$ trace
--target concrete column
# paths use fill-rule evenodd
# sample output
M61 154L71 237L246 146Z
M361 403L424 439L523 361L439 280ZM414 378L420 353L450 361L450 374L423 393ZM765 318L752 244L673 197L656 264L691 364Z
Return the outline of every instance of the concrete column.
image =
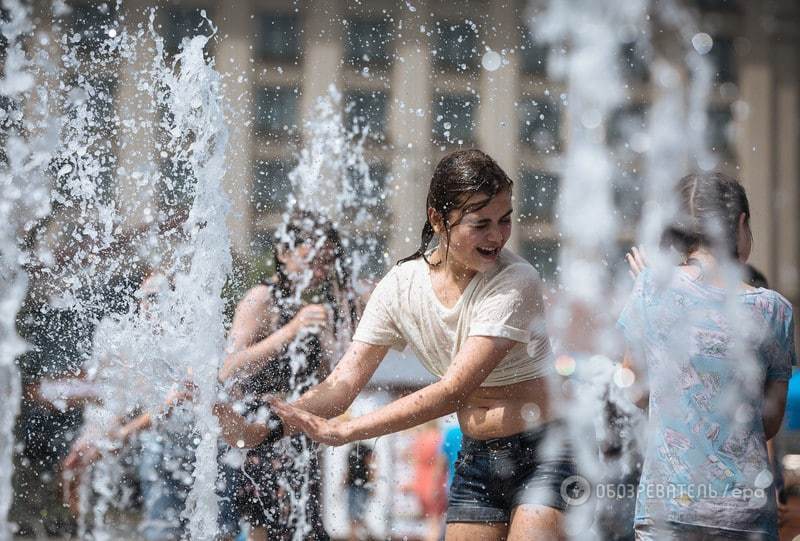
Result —
M223 92L228 108L226 112L229 135L228 149L226 156L226 172L223 183L232 205L228 221L233 251L241 254L248 251L249 233L249 224L252 223L250 197L252 193L253 173L251 165L252 125L250 121L252 117L253 84L250 60L252 54L250 48L254 32L252 14L256 12L257 7L252 0L237 0L237 8L227 12L218 18L220 40L215 55L218 71L222 72L224 81Z
M514 191L518 201L522 191L521 183L518 178L519 120L515 105L519 92L519 54L510 54L503 58L509 63L492 72L481 67L480 90L480 99L478 117L478 138L482 149L492 156L515 182ZM489 6L489 21L496 30L489 31L484 37L488 46L498 54L503 49L509 50L516 46L519 38L517 12L513 7L501 2L491 2ZM521 227L515 226L508 246L515 250L520 249Z
M775 276L774 287L797 303L800 299L800 224L798 224L798 208L800 208L800 161L797 150L800 146L800 70L797 63L797 42L790 41L776 46L775 53L777 65L776 113L777 131L775 154L777 160L776 169L776 177L777 183L773 198L775 207L774 214L777 267L774 271Z
M301 119L312 118L314 105L318 97L326 95L331 84L338 85L344 46L343 26L341 22L343 7L339 0L307 0L302 11L304 18L304 44L303 85L301 103Z
M777 278L774 266L775 233L772 229L774 167L772 161L772 147L776 143L774 135L774 112L772 106L774 98L773 70L770 59L772 55L769 45L769 36L764 28L763 9L760 3L744 3L744 33L751 46L750 51L740 59L739 85L742 99L749 105L749 113L739 127L736 150L741 169L740 177L747 190L752 217L751 222L754 238L753 250L750 259L751 263L763 272L771 282Z
M392 66L391 81L392 92L389 110L388 133L395 149L391 166L392 178L390 204L393 225L388 243L390 257L393 261L414 252L418 248L421 231L426 218L425 201L432 171L430 143L431 131L430 113L432 94L429 76L431 72L430 46L425 36L418 30L421 25L428 25L427 6L423 3L416 3L417 11L401 10L402 34L396 38L396 58Z

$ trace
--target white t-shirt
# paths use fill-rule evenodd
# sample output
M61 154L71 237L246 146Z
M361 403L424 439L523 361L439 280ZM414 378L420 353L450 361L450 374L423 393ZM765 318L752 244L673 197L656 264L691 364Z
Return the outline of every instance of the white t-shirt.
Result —
M443 306L434 293L427 263L421 258L397 265L382 279L371 296L352 340L402 350L408 345L424 366L435 376L442 377L469 336L503 337L518 342L480 386L507 385L544 376L552 369L552 353L546 330L540 280L537 272L527 261L504 249L499 256L496 265L488 272L475 275L453 308Z

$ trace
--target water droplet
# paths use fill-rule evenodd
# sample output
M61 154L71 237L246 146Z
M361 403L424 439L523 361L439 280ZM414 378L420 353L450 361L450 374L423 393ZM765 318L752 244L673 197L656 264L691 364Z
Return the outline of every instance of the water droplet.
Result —
M555 363L555 368L557 373L562 376L569 376L573 374L575 370L576 366L575 360L571 357L567 355L561 355L556 358Z
M764 469L757 475L754 481L754 485L756 488L765 489L771 485L773 481L773 477L772 473L768 470Z
M530 425L538 423L540 419L541 415L541 410L539 406L535 403L529 403L524 405L521 409L521 414L526 423Z
M701 32L696 34L693 37L691 41L694 48L699 54L704 55L711 51L713 44L713 39L709 34Z
M502 58L500 54L494 51L489 50L485 53L482 58L482 67L488 71L495 71L502 66Z

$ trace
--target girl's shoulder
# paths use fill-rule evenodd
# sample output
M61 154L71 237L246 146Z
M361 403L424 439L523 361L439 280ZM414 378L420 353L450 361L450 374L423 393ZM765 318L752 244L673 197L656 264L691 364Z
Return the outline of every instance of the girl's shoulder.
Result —
M497 263L491 270L486 273L484 278L488 284L500 282L508 284L540 284L540 275L534 266L526 260L518 255L504 248L498 258Z
M421 257L404 262L396 264L387 272L382 281L388 281L401 282L423 274L429 271L427 262Z
M793 310L791 302L778 292L767 288L756 288L743 294L742 297L745 302L752 305L757 310L767 319L772 319L783 324L792 321L793 317Z
M266 307L271 306L274 302L274 298L275 284L270 282L265 282L256 285L247 290L241 300L239 305L250 305L260 307Z

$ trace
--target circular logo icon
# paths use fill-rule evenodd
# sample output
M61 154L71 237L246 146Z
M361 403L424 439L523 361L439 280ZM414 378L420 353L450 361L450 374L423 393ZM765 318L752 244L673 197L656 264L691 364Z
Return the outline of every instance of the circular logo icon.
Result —
M590 498L591 492L591 487L588 480L578 475L574 475L565 479L562 483L560 489L561 496L567 504L575 506L584 504Z

